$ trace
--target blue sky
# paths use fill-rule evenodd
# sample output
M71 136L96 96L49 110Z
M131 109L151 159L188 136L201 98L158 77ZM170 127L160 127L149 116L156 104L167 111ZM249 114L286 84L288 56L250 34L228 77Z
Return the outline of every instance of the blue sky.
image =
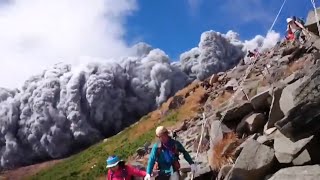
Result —
M265 35L272 23L282 4L283 0L138 0L138 10L129 17L126 25L127 31L126 40L131 44L140 41L146 42L157 48L164 50L172 59L178 59L180 53L188 50L193 47L197 46L202 32L209 30L214 30L220 32L225 33L229 30L233 30L239 33L242 40L252 39L256 34ZM275 30L283 35L286 28L286 18L294 15L301 17L306 18L308 11L312 9L311 1L307 0L287 0L282 12L279 17L274 27Z

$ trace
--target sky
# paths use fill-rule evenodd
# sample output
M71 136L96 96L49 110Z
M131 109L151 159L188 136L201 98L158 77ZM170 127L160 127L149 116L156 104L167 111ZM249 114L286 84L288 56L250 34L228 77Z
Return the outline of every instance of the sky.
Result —
M138 11L128 18L128 33L126 37L128 42L133 43L137 41L142 40L165 51L172 59L178 59L180 54L189 49L198 45L201 33L211 29L225 34L228 30L232 30L238 32L242 40L247 40L251 39L258 34L265 36L268 30L271 26L284 0L151 0L141 0L137 2L139 7ZM295 15L298 17L306 18L308 12L312 7L310 0L288 0L285 5L273 29L282 34L286 31L286 18Z
M113 57L125 56L130 54L129 47L138 42L143 41L166 52L172 60L178 60L180 54L198 45L201 33L208 30L213 30L223 33L232 30L240 34L241 40L249 40L259 34L265 36L273 21L282 3L282 0L89 0L0 0L0 87L19 88L28 77L41 73L45 69L59 62L71 64L75 67L94 61L104 61ZM285 19L289 16L295 15L303 18L312 7L309 0L288 0L273 30L283 34L286 28Z

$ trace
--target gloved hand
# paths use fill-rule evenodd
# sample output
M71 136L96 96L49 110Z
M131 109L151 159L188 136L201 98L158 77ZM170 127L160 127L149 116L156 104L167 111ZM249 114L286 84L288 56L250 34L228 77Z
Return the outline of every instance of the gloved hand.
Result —
M191 171L192 173L196 173L197 169L197 168L196 164L191 164Z
M145 175L144 180L151 180L151 178L150 174L146 174L146 177Z

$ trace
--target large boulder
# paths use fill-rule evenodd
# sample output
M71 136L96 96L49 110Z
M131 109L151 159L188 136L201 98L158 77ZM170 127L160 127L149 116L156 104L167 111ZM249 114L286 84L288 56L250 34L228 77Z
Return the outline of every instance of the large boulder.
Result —
M295 94L294 94L298 87L302 85L303 81L303 79L300 79L295 82L289 85L283 89L279 103L280 103L280 107L283 114L287 114L296 104L294 100L295 98Z
M295 90L290 92L286 91L289 95L285 93L285 89L282 93L283 97L281 97L282 101L280 99L280 104L282 104L281 110L285 111L291 109L283 119L275 124L278 129L285 135L295 141L309 136L317 132L320 128L320 120L319 122L320 114L320 91L319 87L320 83L320 69L311 72L309 76L297 81L293 85ZM299 83L298 87L296 83Z
M261 144L254 140L250 140L252 141L246 143L246 145L243 149L238 158L234 166L230 171L225 179L226 180L240 179L243 180L254 180L263 179L269 172L272 168L274 164L275 160L274 155L274 150L270 148L267 146Z
M311 156L307 149L304 150L292 161L293 165L297 166L304 165L310 163L312 159L311 160Z
M210 135L211 142L210 140L210 148L212 149L216 143L222 140L224 136L224 134L232 132L227 126L220 121L214 121L210 124L211 126L209 135Z
M253 107L251 103L246 101L241 103L236 103L230 108L222 111L221 115L225 115L223 119L224 122L232 121L234 120L239 121L247 115L251 113L253 111Z
M270 107L269 99L271 99L270 90L271 89L269 89L265 91L256 95L253 97L252 97L250 101L253 106L254 109L257 110L261 110L263 111L269 109Z
M237 80L235 78L231 78L233 79L230 79L224 87L226 88L224 89L236 90L237 89L239 85Z
M233 168L233 165L224 165L220 170L216 179L217 180L224 180L224 179L232 168Z
M308 75L308 77L306 77L300 80L299 86L295 89L294 94L294 100L295 104L297 104L304 101L320 101L320 91L319 87L320 83L320 67L316 66L315 65L315 70L310 70L310 72Z
M281 120L284 116L283 112L281 111L279 101L281 97L281 94L283 90L283 87L277 87L279 88L275 88L272 94L272 101L270 110L269 115L269 119L266 126L267 129L274 127L274 125L277 121Z
M260 130L262 131L264 126L266 122L266 119L264 114L260 113L256 113L249 115L244 118L243 119L238 125L236 131L237 133L240 137L244 134L251 134L259 132Z
M275 136L274 143L275 155L277 159L280 163L291 163L298 153L313 139L313 136L303 139L300 140L296 142L292 142L289 138L285 137L282 133L278 132L277 132Z
M319 180L320 174L320 166L318 165L314 165L312 166L299 166L282 169L275 173L269 180Z

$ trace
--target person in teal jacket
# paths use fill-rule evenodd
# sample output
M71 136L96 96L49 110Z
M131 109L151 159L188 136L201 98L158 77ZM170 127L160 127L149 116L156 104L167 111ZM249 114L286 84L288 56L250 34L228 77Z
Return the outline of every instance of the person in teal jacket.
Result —
M180 142L175 140L170 137L167 129L163 126L159 126L156 130L156 134L160 141L154 144L149 157L147 169L147 174L144 180L149 180L154 168L155 163L159 171L156 180L165 180L174 179L179 179L179 171L180 167L179 158L179 153L182 153L187 162L191 165L191 170L194 174L196 170L196 165L188 153Z

